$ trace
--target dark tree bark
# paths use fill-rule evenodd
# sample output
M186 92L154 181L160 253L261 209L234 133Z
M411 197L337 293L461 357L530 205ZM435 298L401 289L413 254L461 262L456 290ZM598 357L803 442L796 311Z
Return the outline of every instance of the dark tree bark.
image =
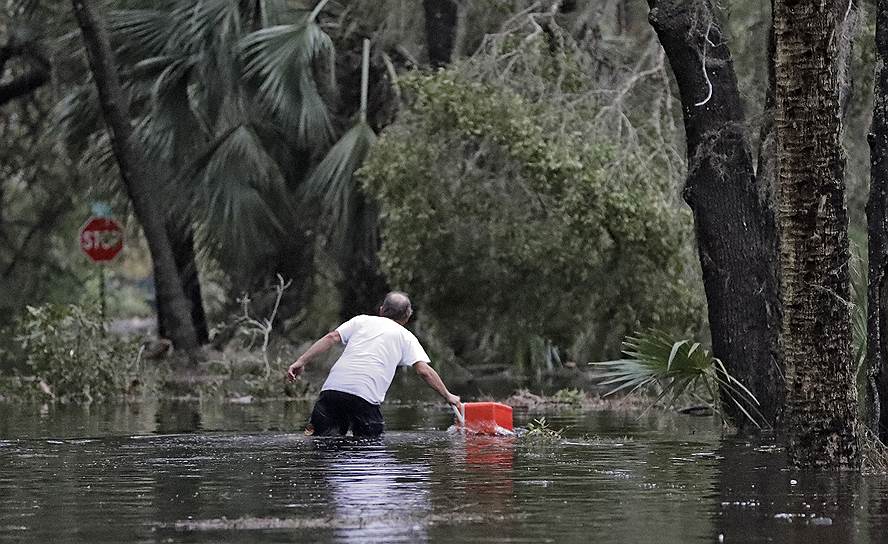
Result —
M378 308L389 289L389 285L381 272L378 258L379 244L377 220L379 214L376 206L369 202L365 195L355 195L359 200L356 216L364 219L364 225L360 225L353 234L352 249L341 261L343 278L339 287L342 294L342 302L340 310L340 319L345 320L360 314L376 315Z
M786 418L790 459L796 466L857 469L860 465L856 425L857 407L851 351L850 287L848 221L844 190L844 157L841 145L841 115L837 36L847 4L833 0L796 1L776 0L774 5L775 51L775 122L777 173L777 213L779 234L780 292L783 311L780 337L786 380Z
M202 298L201 286L196 261L193 231L187 226L176 225L174 221L167 221L166 227L168 238L170 242L179 276L184 292L190 303L191 311L191 320L197 336L198 343L202 345L207 344L209 340L208 326ZM158 325L159 337L169 338L170 328L167 324L171 322L171 318L165 306L158 299Z
M151 186L146 165L133 144L132 131L128 116L129 107L128 99L123 93L114 64L107 31L102 20L97 16L91 3L87 0L72 0L73 10L82 32L89 62L98 90L100 103L114 153L118 165L125 190L133 205L134 212L142 227L152 257L158 304L164 304L170 318L166 321L171 339L176 348L191 352L199 346L190 315L190 309L179 278L174 257L165 228L165 210L160 209L151 193Z
M316 271L315 250L315 240L313 234L300 230L297 225L289 234L289 238L283 247L278 253L274 269L284 277L286 281L292 282L290 288L286 290L282 298L279 315L282 319L296 314L309 303L313 295L313 276ZM270 305L264 315L271 311ZM261 287L268 287L269 283L267 282Z
M888 71L885 66L888 56L888 0L877 0L875 39L876 66L874 82L873 115L871 128L868 138L870 149L871 174L869 198L866 206L868 233L868 254L867 347L868 393L872 403L870 425L883 441L888 440L888 411L881 406L888 397L888 370L885 365L888 358L888 339L885 334L888 318Z
M457 3L453 0L424 0L426 39L430 64L435 68L445 66L451 62L457 34L459 13Z
M353 227L347 235L347 249L338 251L335 257L343 277L337 286L341 295L340 317L344 320L363 313L374 315L389 287L378 260L379 241L378 234L378 207L359 187L353 194L352 222ZM389 71L377 61L379 57L371 57L369 73L368 122L377 134L395 120L399 102ZM342 91L340 108L337 114L342 119L352 119L358 112L360 101L362 40L353 39L345 42L337 59L338 86Z
M772 425L780 420L783 401L783 386L776 345L779 310L774 269L775 235L773 214L767 202L762 200L753 169L752 155L744 133L745 120L730 52L709 0L649 0L650 12L649 19L667 55L680 92L687 143L688 175L683 195L693 212L700 261L702 268L714 354L724 362L729 372L757 396L762 414ZM740 427L748 423L731 402L724 402L725 410Z

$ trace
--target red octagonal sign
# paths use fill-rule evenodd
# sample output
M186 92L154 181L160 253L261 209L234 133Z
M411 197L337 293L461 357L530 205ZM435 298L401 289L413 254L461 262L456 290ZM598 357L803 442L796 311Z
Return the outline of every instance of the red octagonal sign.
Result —
M124 242L123 231L120 225L115 219L107 217L91 217L80 230L79 240L81 249L92 261L99 263L113 260L123 248Z

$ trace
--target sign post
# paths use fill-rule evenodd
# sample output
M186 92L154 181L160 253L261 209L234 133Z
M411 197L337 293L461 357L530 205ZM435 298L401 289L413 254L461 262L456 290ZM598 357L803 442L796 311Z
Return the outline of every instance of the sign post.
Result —
M79 232L79 242L81 250L94 262L99 265L100 318L104 328L106 312L105 264L115 259L124 247L124 238L122 226L112 217L108 216L93 216L84 223Z

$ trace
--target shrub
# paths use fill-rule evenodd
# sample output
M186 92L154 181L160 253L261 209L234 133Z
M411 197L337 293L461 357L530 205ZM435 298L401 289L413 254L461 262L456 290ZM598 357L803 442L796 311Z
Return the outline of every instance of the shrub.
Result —
M470 336L491 338L506 358L531 361L533 348L541 337L564 349L573 344L584 329L615 331L593 336L606 339L582 355L602 356L615 353L620 336L643 323L683 331L696 328L701 320L702 299L688 271L695 268L685 251L690 241L690 217L685 209L676 206L666 185L583 124L584 111L565 110L565 103L589 89L577 90L575 96L554 88L546 101L535 100L535 94L516 79L490 78L477 69L478 58L465 65L430 75L409 76L400 83L410 101L397 123L385 131L360 172L366 190L380 203L382 227L381 263L392 284L410 291L419 304L455 339ZM561 85L579 86L574 69L569 77L550 76ZM530 44L523 57L547 55ZM546 78L547 64L538 71Z
M126 365L134 355L134 346L119 338L104 334L102 325L94 316L97 312L78 305L45 304L40 306L28 306L17 322L16 335L28 370L45 393L61 400L80 402L88 402L120 394L125 384Z
M557 391L551 398L552 402L559 404L564 404L578 406L582 405L586 398L585 392L575 388L565 388Z

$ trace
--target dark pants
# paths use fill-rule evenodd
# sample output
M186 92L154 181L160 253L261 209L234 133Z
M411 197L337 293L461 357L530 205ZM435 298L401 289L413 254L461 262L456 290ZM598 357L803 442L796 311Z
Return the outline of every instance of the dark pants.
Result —
M375 437L381 435L384 431L384 422L379 406L371 403L355 395L343 392L331 390L326 390L321 392L312 412L306 434L319 436L332 435L345 435L350 427L354 436L359 437Z

